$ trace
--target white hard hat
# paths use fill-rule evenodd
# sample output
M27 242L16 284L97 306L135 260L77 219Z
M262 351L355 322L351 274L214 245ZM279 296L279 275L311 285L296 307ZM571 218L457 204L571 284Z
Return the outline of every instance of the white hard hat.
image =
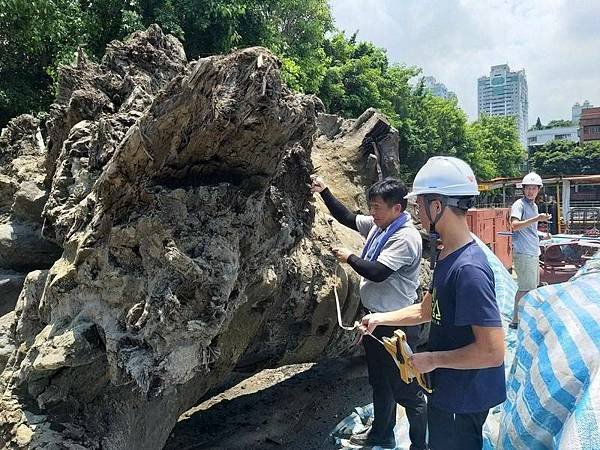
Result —
M521 184L524 185L532 185L543 186L542 178L536 173L535 172L531 172L524 177Z
M479 195L477 181L475 176L470 166L465 162L460 159L454 157L440 156L430 158L422 168L418 172L414 180L412 190L405 198L415 197L419 195L430 194L437 194L452 197L458 197L475 196Z

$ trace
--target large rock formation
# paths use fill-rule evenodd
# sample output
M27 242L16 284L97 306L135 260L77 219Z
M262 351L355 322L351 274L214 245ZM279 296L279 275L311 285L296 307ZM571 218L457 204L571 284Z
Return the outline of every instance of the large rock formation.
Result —
M335 243L359 249L361 242L357 235L337 227L310 193L311 154L321 102L315 97L291 93L280 81L280 62L264 48L252 48L187 63L181 44L155 26L135 34L126 42L112 42L100 64L90 63L81 53L75 65L63 69L56 102L44 127L27 115L16 119L3 131L0 143L0 210L8 218L0 224L0 268L29 272L14 310L0 320L0 432L0 446L11 448L161 449L178 416L221 382L235 366L261 368L313 360L346 352L354 336L336 327L334 289L337 284L345 321L350 323L358 316L358 277L338 266L329 249ZM351 192L351 207L364 207L364 187L376 178L397 172L397 134L380 114L370 110L357 121L344 122L322 115L313 158L338 195ZM337 157L332 149L347 149Z
M32 270L49 268L60 255L60 248L42 237L42 211L48 195L48 188L45 184L47 155L38 120L29 115L23 115L13 120L0 134L0 315L13 309L22 286L26 273Z

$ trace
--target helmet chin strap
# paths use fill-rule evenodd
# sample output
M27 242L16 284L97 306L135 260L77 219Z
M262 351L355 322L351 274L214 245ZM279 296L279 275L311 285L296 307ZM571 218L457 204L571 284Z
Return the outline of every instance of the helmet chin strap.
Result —
M447 197L443 196L439 197L431 198L426 195L424 198L425 204L426 214L430 223L429 235L430 251L429 257L430 263L430 268L432 271L435 267L437 254L436 252L437 248L437 242L440 236L438 232L436 231L435 226L443 214L447 205ZM435 218L432 217L430 209L431 201L434 199L440 201L441 205L441 210L436 214Z
M447 207L452 207L467 211L470 208L475 204L475 197L453 198L441 195L442 196L431 196L425 195L424 198L426 210L426 214L430 223L429 237L430 243L430 253L429 257L430 261L430 269L433 270L435 268L436 260L437 241L440 237L435 228L436 223L438 222ZM436 200L440 201L441 209L439 213L437 213L435 218L432 217L430 209L431 201Z

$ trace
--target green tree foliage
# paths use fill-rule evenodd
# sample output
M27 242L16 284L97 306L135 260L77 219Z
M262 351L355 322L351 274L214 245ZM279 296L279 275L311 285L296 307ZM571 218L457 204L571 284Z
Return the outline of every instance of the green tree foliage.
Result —
M92 56L101 57L107 43L116 38L121 38L135 30L143 27L136 0L123 1L109 0L80 1L75 0L0 0L0 126L4 126L10 118L25 112L33 112L46 109L53 98L52 82L59 64L71 61L78 46L83 46Z
M269 20L270 39L263 42L256 42L271 49L282 58L284 71L284 78L289 86L296 90L309 93L317 93L325 75L328 62L324 49L324 37L328 32L333 31L333 21L327 0L271 0Z
M532 164L535 170L544 175L575 175L596 174L600 173L600 142L588 142L581 145L572 141L562 140L555 140L547 143L535 152L532 156Z
M543 130L562 127L570 127L574 125L572 121L560 119L556 120L552 120L545 125L543 125L539 117L538 117L535 125L529 129L529 131L536 130Z
M569 127L573 126L573 122L569 120L565 120L559 119L557 120L551 120L548 124L543 127L543 129L548 129L562 127Z
M477 176L484 179L489 179L501 176L517 176L520 172L520 168L526 156L520 141L515 117L491 116L484 115L477 121L469 125L467 132L470 150L466 158L472 165Z
M467 140L467 119L465 114L458 106L456 100L448 100L434 96L422 90L422 86L417 86L407 104L404 113L401 117L399 128L401 138L400 147L400 157L409 175L412 176L431 156L440 155L454 156L468 160L471 149Z
M368 42L356 42L356 34L348 39L343 33L337 33L331 39L327 39L324 43L324 48L327 64L325 75L318 92L328 111L338 113L347 117L356 117L370 107L376 107L390 117L393 124L398 125L399 115L403 106L412 93L408 81L419 72L417 69L400 66L390 66L385 51Z
M38 1L22 0L0 0L0 125L4 125L9 118L20 113L38 109L40 105L47 105L52 100L51 81L51 67L53 63L65 57L68 49L76 45L76 36L82 32L83 26L77 1L69 0L42 0Z
M0 126L5 125L10 118L21 113L46 109L53 97L52 82L59 64L72 58L78 46L82 46L91 57L99 58L104 52L107 43L114 39L122 39L130 33L156 23L183 41L188 57L194 58L228 51L235 47L262 45L269 48L282 58L284 69L284 77L291 88L316 94L325 74L327 63L323 48L324 35L334 28L327 0L31 0L0 0Z
M454 99L448 100L436 97L425 91L421 83L414 86L410 84L421 71L417 68L390 64L385 51L368 42L357 42L356 35L347 38L344 33L337 33L325 42L325 52L329 63L319 94L328 111L348 117L356 117L369 107L375 107L388 116L393 126L399 130L400 138L400 158L403 163L403 176L409 180L430 156L437 155L451 155L468 159L472 149L467 138L467 118Z
M156 23L182 40L189 58L227 52L233 48L260 45L267 47L282 59L286 81L293 89L315 93L324 75L326 64L322 45L325 34L333 29L333 23L329 7L326 0L139 0L140 9L145 25Z
M107 44L114 39L122 39L134 31L143 29L145 24L141 12L141 7L137 0L103 0L83 1L78 1L83 21L83 33L76 44L84 47L87 53L96 58L100 58L104 53Z

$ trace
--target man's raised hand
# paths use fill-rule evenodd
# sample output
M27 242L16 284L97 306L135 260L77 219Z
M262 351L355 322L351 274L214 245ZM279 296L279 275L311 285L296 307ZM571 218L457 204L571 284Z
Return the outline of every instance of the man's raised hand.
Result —
M322 178L316 175L311 175L311 192L314 193L319 193L326 189L327 187Z

